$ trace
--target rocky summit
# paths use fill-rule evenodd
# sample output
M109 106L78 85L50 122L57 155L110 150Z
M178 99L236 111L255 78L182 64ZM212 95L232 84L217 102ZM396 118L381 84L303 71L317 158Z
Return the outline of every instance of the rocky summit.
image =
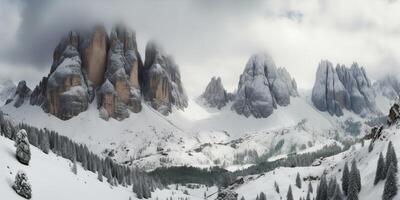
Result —
M335 69L330 61L322 60L319 64L316 76L316 80L312 92L312 102L317 109L321 111L327 111L330 115L343 116L343 109L351 111L362 116L364 116L371 112L376 112L375 97L374 91L363 67L359 67L357 63L353 63L350 69L343 65L337 65Z
M181 78L178 66L175 62L172 56L167 54L161 46L161 45L154 41L150 41L146 46L145 54L146 58L143 71L142 72L142 80L144 99L151 103L152 107L165 115L166 115L172 111L172 105L175 105L179 109L187 108L188 102L188 98L184 90L181 82Z
M116 25L108 35L103 26L95 26L92 30L79 32L71 31L62 39L55 49L53 55L53 63L48 76L43 78L28 97L30 97L30 104L41 106L43 110L50 113L63 120L67 120L88 109L89 104L96 98L100 117L106 120L110 118L121 120L129 117L129 111L136 113L142 110L142 94L146 101L150 102L151 106L165 115L171 112L173 105L180 109L187 107L187 98L182 85L178 66L170 55L166 54L161 45L150 41L146 48L146 65L143 65L141 57L137 48L136 35L134 31L122 25Z
M227 93L223 85L220 77L212 77L211 81L209 83L206 88L204 92L200 97L208 106L213 107L220 109L226 105L231 99L232 94Z
M265 118L272 114L277 105L282 106L286 106L290 104L290 97L298 96L296 81L290 77L290 75L285 68L277 68L272 58L266 54L258 54L252 56L247 63L244 71L240 78L237 92L232 109L236 111L239 114L245 115L247 117L251 115L257 118Z

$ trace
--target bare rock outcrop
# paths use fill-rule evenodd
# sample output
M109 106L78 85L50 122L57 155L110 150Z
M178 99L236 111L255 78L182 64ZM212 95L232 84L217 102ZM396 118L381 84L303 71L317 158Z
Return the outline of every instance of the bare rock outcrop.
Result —
M56 47L53 54L53 61L49 75L41 80L30 96L30 104L41 106L44 111L52 114L63 120L67 120L86 110L88 106L96 98L100 117L104 119L114 118L120 120L127 118L130 112L136 113L142 111L142 93L146 99L152 106L164 114L171 112L172 106L182 109L187 106L187 99L181 83L179 70L172 57L166 54L159 45L150 42L146 51L148 67L144 68L137 46L135 31L119 24L114 27L108 36L103 26L95 26L93 30L85 32L78 32L72 31L65 36Z
M362 116L364 116L372 112L377 112L375 101L375 94L364 69L359 67L357 63L354 63L349 69L343 65L337 65L335 69L330 61L322 60L319 65L316 76L316 80L312 92L312 102L317 109L321 111L328 111L331 115L342 116L343 114L343 109L351 111Z
M32 92L30 88L26 85L26 81L20 81L18 84L17 88L16 86L15 92L6 102L6 104L12 103L14 107L18 108L23 105L26 101L28 101L30 96Z
M106 69L107 59L107 43L108 37L104 27L102 26L96 26L92 32L87 37L83 39L81 47L82 51L82 58L83 62L82 65L86 72L91 85L95 87L99 87L103 82L104 74Z
M207 105L211 107L215 107L219 109L220 109L226 105L230 100L229 95L225 89L222 84L221 78L219 77L212 77L211 81L209 83L206 88L206 89L200 97L203 101L204 100Z
M384 96L390 99L394 99L400 96L400 82L398 78L394 75L386 75L386 76L376 81L373 85L374 89L376 94L379 94Z
M291 78L288 72L283 68L277 68L272 58L266 54L257 54L252 56L247 63L244 71L240 78L238 89L232 109L234 110L239 114L245 115L247 117L251 115L257 118L265 118L272 114L277 105L286 106L290 104L290 98L293 97L298 96L297 87L295 80Z
M121 120L130 116L127 108L133 112L140 112L142 108L141 105L141 95L139 83L138 68L139 59L137 55L136 44L134 33L121 26L117 26L112 31L110 37L110 47L108 55L107 69L105 73L105 80L98 94L99 109L108 111L108 116ZM111 102L111 96L113 100Z
M180 73L177 65L172 57L166 53L162 47L154 41L150 41L146 46L146 58L143 73L143 93L146 100L150 102L151 106L163 114L166 115L172 111L172 105L179 109L183 109L187 107L188 103L188 99L182 85Z

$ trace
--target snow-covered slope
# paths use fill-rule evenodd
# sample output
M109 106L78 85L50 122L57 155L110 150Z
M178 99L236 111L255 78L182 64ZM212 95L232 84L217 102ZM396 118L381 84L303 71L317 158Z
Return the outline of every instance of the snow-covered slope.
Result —
M26 102L21 108L16 108L11 105L2 106L1 110L14 122L23 122L39 128L49 128L69 137L75 141L85 143L94 153L112 156L116 161L149 169L153 169L160 166L183 165L206 167L215 165L224 166L235 164L235 156L249 150L257 152L258 156L268 152L284 140L283 148L273 154L275 155L290 153L294 150L304 150L311 147L316 148L330 142L329 141L337 131L342 137L346 135L342 130L343 121L350 118L360 121L365 120L350 112L345 112L343 117L333 117L326 113L317 111L311 104L309 92L302 92L300 97L293 97L290 105L278 108L270 117L259 119L252 117L247 118L236 113L226 106L219 111L205 107L193 101L189 102L189 108L184 111L176 110L167 117L162 115L147 105L143 104L143 110L139 113L131 113L128 119L121 121L113 120L105 121L99 118L99 113L95 102L90 105L88 110L69 120L64 121L42 111L39 107L30 105ZM244 164L248 164L247 160Z
M4 137L0 137L0 189L1 199L10 200L15 200L24 199L14 192L12 186L16 174L19 170L23 170L27 174L29 182L32 187L32 200L49 200L53 199L64 200L69 200L73 199L80 200L85 200L92 199L103 200L113 199L118 200L137 199L131 187L114 186L110 186L106 179L102 183L97 179L97 175L89 171L85 171L82 167L78 165L77 176L71 170L72 162L60 157L52 153L45 154L40 150L31 146L32 159L28 166L20 164L15 157L15 149L13 141ZM201 195L206 188L200 188L196 190L192 190L184 187L179 187L177 191L175 186L160 190L158 189L152 193L152 198L164 199L172 197L173 199L186 198L197 200L203 199ZM208 188L210 192L216 190L216 188ZM188 189L189 195L183 193Z
M377 185L373 185L375 177L378 157L381 152L385 155L389 141L392 141L397 155L400 155L400 124L397 124L383 130L382 135L379 139L374 142L372 151L368 152L368 147L371 140L367 140L363 146L360 142L348 150L339 154L323 159L321 165L317 166L288 168L284 167L278 168L272 171L262 174L244 177L245 183L234 189L239 195L239 197L243 196L247 199L254 199L261 191L267 195L267 199L277 200L282 198L285 199L290 184L293 192L294 199L305 198L307 194L309 181L312 185L314 190L311 197L316 197L316 190L319 180L312 180L321 176L324 173L328 179L335 177L340 186L344 165L346 162L350 163L354 158L357 162L357 166L360 171L362 188L358 198L364 200L372 200L381 199L383 192L385 181L380 181ZM298 189L295 185L296 173L299 173L302 180L302 187ZM274 185L275 181L279 185L280 193L276 193ZM399 194L393 199L400 199Z

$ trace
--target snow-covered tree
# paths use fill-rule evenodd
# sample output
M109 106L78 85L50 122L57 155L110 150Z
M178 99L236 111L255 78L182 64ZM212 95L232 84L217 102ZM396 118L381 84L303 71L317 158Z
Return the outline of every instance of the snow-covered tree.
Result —
M398 188L397 187L397 180L395 167L393 163L391 163L388 171L384 188L384 190L382 198L384 200L392 200L394 196L396 196Z
M266 196L264 192L261 192L259 196L259 200L267 200Z
M347 196L348 192L349 178L350 175L349 170L348 163L346 162L344 166L342 177L342 189L345 195Z
M308 185L308 192L313 193L313 188L311 182L311 180Z
M30 146L29 144L27 132L23 129L21 129L16 135L15 141L16 151L16 156L18 161L23 164L28 165L31 158Z
M77 175L78 171L77 170L77 165L76 161L74 161L71 169L74 174Z
M397 173L397 166L398 162L396 152L395 154L395 150L391 141L390 141L387 149L386 158L386 174L388 171L389 165L393 163L394 167L394 169Z
M280 193L279 185L278 185L276 181L275 181L274 185L275 187L275 191L278 193Z
M376 185L380 180L384 180L386 175L385 172L385 163L382 152L381 152L379 156L379 158L377 164L376 174L375 176L374 185Z
M371 140L369 145L368 148L368 152L371 152L373 149L373 144L374 144L372 140Z
M291 185L289 185L289 188L287 194L287 200L294 200L293 196L292 191Z
M317 190L317 195L316 200L324 200L328 199L327 190L328 189L327 182L325 175L324 174L321 178L320 183Z
M297 173L296 180L296 185L299 189L300 187L301 189L302 185L301 179L299 173Z
M239 199L241 200L245 200L244 196L243 196Z
M23 171L19 171L16 176L15 179L14 183L12 187L16 192L18 194L23 197L27 199L30 199L32 196L32 189L30 184L28 181L27 175Z
M103 182L103 176L101 172L101 170L99 170L98 173L98 180L101 182Z
M359 188L362 187L358 184L360 184L359 177L359 172L357 168L355 160L353 160L352 163L349 179L348 192L348 196L347 194L348 200L358 200L358 196Z
M328 198L332 198L333 197L336 190L336 188L337 182L335 177L332 177L329 182L328 187Z
M344 200L344 197L341 190L339 185L337 184L335 188L335 191L332 198L330 199L333 200Z
M306 200L311 200L310 191L307 193Z

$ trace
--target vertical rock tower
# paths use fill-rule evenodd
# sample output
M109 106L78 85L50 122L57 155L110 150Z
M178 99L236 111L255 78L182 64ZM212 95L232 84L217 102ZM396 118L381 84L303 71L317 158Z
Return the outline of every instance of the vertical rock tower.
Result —
M160 45L153 42L148 43L146 49L146 65L144 66L137 47L136 32L120 24L113 27L109 36L103 26L97 25L91 31L81 32L70 31L59 43L53 53L53 63L48 76L43 78L30 96L30 103L42 107L44 111L48 112L63 120L67 120L86 110L91 102L96 100L101 118L106 119L113 118L120 120L129 117L130 112L137 113L142 110L142 94L152 107L166 115L172 111L172 107L175 106L180 109L187 107L187 98L181 83L181 79L178 67L170 55L167 55Z

